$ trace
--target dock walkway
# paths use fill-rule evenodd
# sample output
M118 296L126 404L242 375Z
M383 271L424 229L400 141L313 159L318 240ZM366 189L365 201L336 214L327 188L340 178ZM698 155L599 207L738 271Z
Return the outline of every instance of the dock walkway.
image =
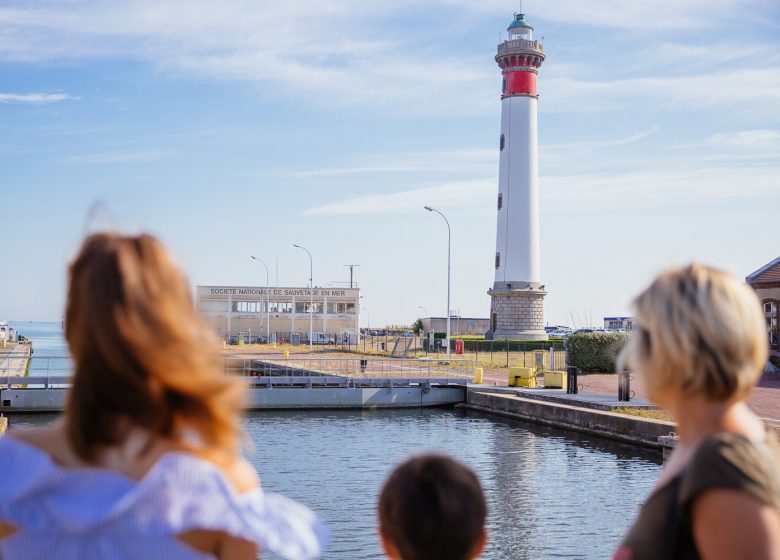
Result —
M32 346L28 344L11 343L5 348L0 348L0 377L24 377L27 373L31 354Z

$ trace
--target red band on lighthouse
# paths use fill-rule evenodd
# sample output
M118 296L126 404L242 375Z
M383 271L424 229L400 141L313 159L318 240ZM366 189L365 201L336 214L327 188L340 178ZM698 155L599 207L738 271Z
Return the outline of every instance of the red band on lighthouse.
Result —
M537 96L537 76L535 72L519 71L512 71L505 74L506 86L502 97L521 94Z

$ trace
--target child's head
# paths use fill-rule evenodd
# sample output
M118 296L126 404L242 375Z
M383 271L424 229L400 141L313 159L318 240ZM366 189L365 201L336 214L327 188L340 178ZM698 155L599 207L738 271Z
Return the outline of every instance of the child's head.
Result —
M478 556L486 542L485 524L487 507L479 480L469 468L446 456L429 454L413 457L395 468L384 485L379 502L380 537L385 551L390 558L406 560L469 560Z

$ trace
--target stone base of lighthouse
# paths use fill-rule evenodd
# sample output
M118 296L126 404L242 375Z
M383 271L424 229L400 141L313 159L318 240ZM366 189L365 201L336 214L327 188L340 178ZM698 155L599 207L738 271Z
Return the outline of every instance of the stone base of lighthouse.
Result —
M523 340L548 340L548 335L544 329L543 300L547 293L542 288L528 288L516 289L499 289L495 288L488 291L491 299L490 330L486 334L486 338L493 339Z

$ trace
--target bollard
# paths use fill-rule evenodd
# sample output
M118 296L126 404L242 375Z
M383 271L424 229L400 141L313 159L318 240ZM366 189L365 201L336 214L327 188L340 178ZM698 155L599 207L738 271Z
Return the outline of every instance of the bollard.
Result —
M285 349L284 352L284 357L285 359L289 359L289 350Z
M474 382L477 384L482 384L483 382L483 368L475 368L475 378Z
M567 369L567 394L578 394L578 379L579 369L575 366L568 366Z
M623 401L627 402L631 400L630 377L630 372L626 370L618 373L619 376L618 381L618 401L624 402Z

